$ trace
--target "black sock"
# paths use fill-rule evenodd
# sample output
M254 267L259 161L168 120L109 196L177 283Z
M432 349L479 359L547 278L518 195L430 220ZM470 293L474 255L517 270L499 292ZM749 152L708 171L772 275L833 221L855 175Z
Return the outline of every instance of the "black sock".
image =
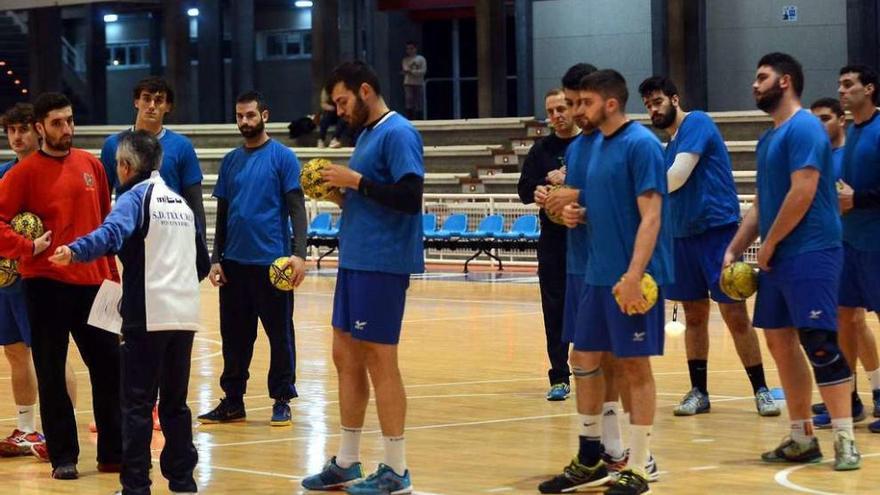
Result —
M693 388L697 388L701 393L708 395L707 386L707 360L698 360L688 360L688 365L691 383Z
M579 436L579 441L578 462L583 465L589 467L593 467L601 460L601 456L604 450L600 438L596 437Z
M860 404L861 400L857 392L858 391L853 390L851 397L852 404L855 406L856 404Z
M767 388L764 371L762 363L745 368L745 370L751 383L754 394L761 388Z

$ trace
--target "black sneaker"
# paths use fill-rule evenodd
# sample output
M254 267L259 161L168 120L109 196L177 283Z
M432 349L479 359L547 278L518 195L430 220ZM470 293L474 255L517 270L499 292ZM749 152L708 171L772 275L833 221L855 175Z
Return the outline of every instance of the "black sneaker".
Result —
M781 462L798 463L816 463L821 461L822 455L818 441L814 436L809 444L803 445L796 442L790 437L785 437L778 447L771 451L766 452L761 455L762 460L765 462L777 463Z
M223 398L217 407L207 413L201 415L196 419L205 424L225 423L243 421L246 419L246 413L243 402L232 402L227 398Z
M563 473L541 483L538 488L541 493L547 493L554 494L575 492L583 488L602 486L611 479L604 462L600 461L593 467L584 466L578 462L577 458L574 458L570 464L564 468Z
M814 415L828 414L828 411L826 406L824 402L819 402L821 403L816 403L811 405L811 410Z
M67 480L74 480L78 479L78 472L75 464L63 464L53 469L51 475L52 479Z
M628 469L620 472L616 480L605 492L606 495L637 495L650 494L651 490L646 477L630 469Z

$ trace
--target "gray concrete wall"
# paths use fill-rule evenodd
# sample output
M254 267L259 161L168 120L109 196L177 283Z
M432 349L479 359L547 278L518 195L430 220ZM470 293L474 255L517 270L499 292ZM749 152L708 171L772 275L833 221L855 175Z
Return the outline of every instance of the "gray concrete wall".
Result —
M707 1L707 45L709 110L717 111L754 109L754 101L750 88L758 61L763 54L776 51L789 53L799 60L804 68L805 76L804 103L808 104L815 99L824 96L836 96L838 70L847 62L846 0L755 0L719 1ZM793 22L783 21L783 6L797 5L797 20Z
M588 62L600 68L615 68L627 79L630 95L627 110L631 112L642 112L644 107L637 95L638 84L652 73L651 28L651 0L547 0L533 2L533 53L535 114L543 116L543 97L548 89L559 86L562 75L572 65L579 62Z

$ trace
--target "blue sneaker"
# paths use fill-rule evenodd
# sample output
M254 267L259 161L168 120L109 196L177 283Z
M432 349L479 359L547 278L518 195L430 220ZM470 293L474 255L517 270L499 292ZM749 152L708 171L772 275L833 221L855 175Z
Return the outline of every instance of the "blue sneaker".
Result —
M346 488L346 492L350 495L403 495L412 493L412 486L409 469L401 476L397 475L389 466L380 463L377 471L369 476L365 480L352 484Z
M812 420L815 428L820 429L827 429L833 426L829 412L824 413L815 415ZM853 404L853 422L856 423L866 420L866 415L864 406L862 402L858 401Z
M868 425L868 428L870 432L875 433L880 433L880 420L876 420Z
M270 423L271 426L287 426L291 425L291 410L288 402L282 401L276 401L273 406L273 411Z
M549 401L563 401L567 399L570 394L571 390L570 385L566 383L558 383L553 385L552 385L546 395L546 399Z
M336 462L336 458L334 455L325 465L320 473L306 477L301 481L301 485L308 490L328 491L341 489L359 481L363 478L363 472L361 463L359 462L353 464L347 468L340 467Z
M879 418L880 418L880 389L872 390L873 406L873 416Z

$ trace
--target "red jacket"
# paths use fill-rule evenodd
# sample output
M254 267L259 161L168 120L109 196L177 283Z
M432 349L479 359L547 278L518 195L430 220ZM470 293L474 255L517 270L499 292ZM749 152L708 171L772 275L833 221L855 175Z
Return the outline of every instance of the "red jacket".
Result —
M48 258L58 246L65 245L97 228L110 211L109 187L103 166L99 160L84 150L72 148L66 157L53 157L40 151L33 153L17 164L0 181L0 256L19 260L19 268L22 278L46 278L77 285L100 285L104 279L120 280L113 255L88 263L77 263L62 267L49 262ZM52 231L52 245L34 258L33 254L33 242L13 231L8 222L17 214L26 211L33 213L41 219L45 229Z

